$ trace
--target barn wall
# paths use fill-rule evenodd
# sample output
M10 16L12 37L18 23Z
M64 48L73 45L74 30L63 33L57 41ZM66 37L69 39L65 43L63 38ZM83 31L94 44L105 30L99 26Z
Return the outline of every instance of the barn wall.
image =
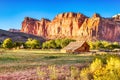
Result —
M75 52L88 52L89 50L89 45L86 43L83 44L83 45L74 51Z
M83 46L79 48L74 51L75 52L85 52L85 47Z

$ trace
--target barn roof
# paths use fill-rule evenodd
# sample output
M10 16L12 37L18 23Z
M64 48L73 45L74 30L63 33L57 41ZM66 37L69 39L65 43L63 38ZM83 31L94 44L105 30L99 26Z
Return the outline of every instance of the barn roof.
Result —
M83 45L86 41L76 41L78 42L73 42L69 43L66 47L62 48L65 50L72 50L73 51L77 49Z

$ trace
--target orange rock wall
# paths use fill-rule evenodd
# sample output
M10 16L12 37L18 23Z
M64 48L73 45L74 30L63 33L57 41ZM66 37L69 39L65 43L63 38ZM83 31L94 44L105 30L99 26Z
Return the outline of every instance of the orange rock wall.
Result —
M43 36L50 39L59 38L65 38L63 37L72 38L78 40L99 40L97 39L101 40L118 41L120 41L120 22L113 18L104 18L99 15L100 14L95 14L90 18L82 14L78 13L73 13L72 12L68 13L58 14L52 21L45 19L38 20L27 17L22 23L22 27L21 32L23 32L36 35L39 36Z

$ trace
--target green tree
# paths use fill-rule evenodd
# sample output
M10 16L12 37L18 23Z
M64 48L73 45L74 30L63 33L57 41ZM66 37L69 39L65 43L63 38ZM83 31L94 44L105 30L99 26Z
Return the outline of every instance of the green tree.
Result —
M95 49L95 43L91 41L88 42L88 43L90 47L91 50Z
M2 46L2 42L0 42L0 49Z
M55 40L56 46L57 49L61 49L62 48L61 45L62 39L57 39Z
M47 46L45 45L47 45L45 41L42 45L43 50L44 49L47 49Z
M76 40L66 39L62 39L61 44L62 49L63 48L69 44L71 42Z
M11 38L8 38L4 40L2 46L4 48L9 48L9 49L13 47L13 43Z
M40 48L40 42L38 40L29 38L26 42L25 44L27 48L36 49L36 48Z
M14 42L13 47L16 48L20 48L22 45L24 48L24 42Z
M120 46L118 42L113 42L114 48L120 48Z
M45 49L51 49L49 48L55 49L56 47L56 45L55 40L49 40L51 41L47 41L42 44L42 48Z
M55 40L50 40L49 43L50 48L51 48L55 49L56 47L56 45Z
M95 43L96 49L104 48L104 44L103 46L102 41L96 41Z
M107 49L111 43L107 41L102 41L102 44L105 46L103 48Z
M56 49L60 49L66 46L72 41L73 41L75 40L67 39L58 39L54 40L50 40L43 43L42 46L43 49L51 49L49 48Z

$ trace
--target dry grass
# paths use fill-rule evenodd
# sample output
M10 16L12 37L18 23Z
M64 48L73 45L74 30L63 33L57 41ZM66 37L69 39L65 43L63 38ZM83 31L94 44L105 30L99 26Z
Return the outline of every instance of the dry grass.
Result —
M59 52L58 50L56 54L56 51L48 50L5 50L0 56L0 73L12 71L21 70L32 68L34 68L41 65L55 65L53 64L58 65L73 64L82 63L80 64L84 63L88 63L91 62L94 58L94 57L90 55L86 56L81 55L77 54L73 54L59 53Z
M73 54L61 53L57 50L58 51L54 50L5 50L0 56L0 80L13 80L20 79L27 80L25 79L32 80L42 80L42 78L45 80L50 79L55 77L53 72L51 76L51 74L50 69L48 72L48 68L51 64L52 65L51 70L56 71L54 72L58 71L57 74L57 78L62 78L58 80L70 80L70 74L71 76L70 70L71 72L70 66L74 66L80 69L85 66L86 66L90 63L97 57L101 57L101 55L92 55L91 53L81 54ZM69 79L61 79L63 78L68 78ZM42 75L41 79L40 79L41 73ZM52 66L55 65L56 65L56 67ZM65 76L65 75L69 75L66 77ZM55 74L56 76L56 73Z

